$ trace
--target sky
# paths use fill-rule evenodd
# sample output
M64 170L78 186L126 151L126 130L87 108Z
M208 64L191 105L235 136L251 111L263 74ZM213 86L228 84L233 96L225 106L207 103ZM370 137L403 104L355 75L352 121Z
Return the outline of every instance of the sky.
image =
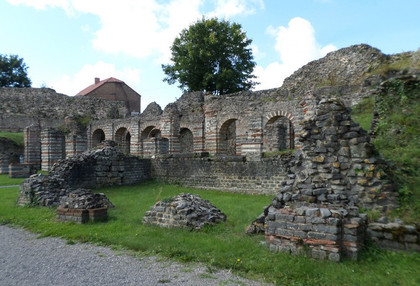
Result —
M161 65L170 63L170 46L181 31L204 17L209 18L213 17L241 24L248 38L252 39L251 45L256 65L254 72L259 83L253 90L259 90L280 87L284 79L306 63L321 58L329 52L357 44L367 44L379 49L386 55L420 49L420 0L117 0L0 0L0 55L14 54L22 58L28 67L28 74L34 87L48 87L66 95L73 96L94 82L94 78L106 79L112 77L122 80L141 95L142 111L150 102L156 102L163 108L181 96L182 92L176 84L170 85L162 81L165 77Z

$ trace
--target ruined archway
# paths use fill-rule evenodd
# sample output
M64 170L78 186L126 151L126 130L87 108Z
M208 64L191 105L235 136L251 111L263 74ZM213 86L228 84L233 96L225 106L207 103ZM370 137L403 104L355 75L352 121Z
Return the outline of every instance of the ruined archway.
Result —
M115 140L118 145L123 153L128 154L130 153L130 147L131 135L127 128L123 127L122 127L118 129L115 134Z
M105 134L103 130L101 129L96 129L92 134L92 147L94 147L98 146L101 142L105 140Z
M273 116L266 124L264 130L264 152L272 152L290 149L294 149L294 128L293 123L290 119L285 116Z
M221 126L218 139L217 152L217 153L222 154L231 155L235 155L237 154L236 145L236 123L237 119L229 119Z
M187 128L182 128L180 131L179 141L180 143L180 152L183 153L192 153L194 149L193 135L193 133Z

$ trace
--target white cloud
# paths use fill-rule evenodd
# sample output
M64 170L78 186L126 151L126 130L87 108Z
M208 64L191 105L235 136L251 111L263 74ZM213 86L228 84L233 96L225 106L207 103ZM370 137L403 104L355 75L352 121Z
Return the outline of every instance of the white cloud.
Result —
M175 38L182 30L201 18L203 14L201 10L205 4L213 5L213 11L206 14L223 18L238 15L247 15L255 13L257 9L264 9L263 0L169 0L165 1L155 0L109 0L7 0L14 5L20 4L33 7L37 9L45 9L51 7L62 8L71 16L84 13L98 16L101 27L94 34L92 45L96 50L111 54L119 53L138 58L145 58L154 55L160 63L170 61L170 48ZM84 25L81 30L87 30Z
M23 4L29 6L31 6L38 10L42 10L47 8L48 7L58 7L63 9L67 11L69 11L69 1L67 0L6 0L10 3L14 5L18 5Z
M93 65L88 64L83 66L81 70L77 73L73 75L65 75L56 81L49 83L48 86L54 89L60 93L64 93L71 96L75 95L82 90L90 85L94 84L94 78L98 77L102 80L110 77L114 77L118 79L122 80L128 85L132 87L139 84L140 78L140 70L138 69L125 68L121 70L119 70L112 64L107 63L100 61Z
M287 27L281 26L277 28L269 27L268 26L267 33L275 37L276 41L274 49L278 52L280 61L271 63L265 68L261 66L257 66L254 73L257 76L260 83L257 87L257 89L267 89L281 86L283 80L299 68L311 61L323 57L329 52L336 50L337 48L332 44L322 47L316 42L315 35L315 31L310 22L300 17L297 17L290 20Z
M208 18L209 17L230 18L237 15L248 15L256 13L256 9L263 9L264 5L263 0L217 0L216 2L214 11L207 14Z

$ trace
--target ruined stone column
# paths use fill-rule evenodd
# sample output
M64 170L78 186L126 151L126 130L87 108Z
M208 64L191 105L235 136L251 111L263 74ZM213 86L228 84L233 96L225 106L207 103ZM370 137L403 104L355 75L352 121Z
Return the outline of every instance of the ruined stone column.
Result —
M41 140L40 138L41 128L39 124L35 124L28 127L24 129L24 162L26 163L33 164L36 170L41 170Z
M66 136L65 148L66 156L67 158L74 155L80 154L88 150L88 141L86 136L70 134Z
M65 137L63 133L59 131L52 129L46 129L41 132L41 160L42 158L41 167L42 171L49 171L53 164L59 160L65 158Z

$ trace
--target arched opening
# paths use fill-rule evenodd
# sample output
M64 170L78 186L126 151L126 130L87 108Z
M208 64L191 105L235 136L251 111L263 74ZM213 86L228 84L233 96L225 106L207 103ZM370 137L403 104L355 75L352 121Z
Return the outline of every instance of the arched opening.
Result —
M157 139L161 138L161 131L158 129L153 129L149 134L148 138L157 138Z
M269 120L265 126L264 135L264 152L272 152L285 150L290 149L294 149L294 129L292 121L286 117L282 116L275 116Z
M169 153L169 140L166 138L162 138L161 133L161 131L153 126L149 126L143 130L141 134L142 144L142 151L144 156L153 156L157 154L165 154Z
M105 134L103 130L101 129L96 129L92 134L92 147L94 147L98 146L101 142L105 140Z
M219 136L218 144L217 153L222 154L231 155L235 155L237 154L236 145L236 123L237 119L229 119L224 123L220 129Z
M123 153L128 154L130 153L130 147L131 135L127 128L123 127L120 127L116 132L115 136L115 140L118 145Z
M193 146L193 133L187 128L182 128L180 131L180 135L179 139L180 143L180 149L181 153L192 153L194 149Z
M141 135L141 139L146 139L150 137L151 136L149 136L152 130L155 129L155 126L150 126L146 127L142 132Z

